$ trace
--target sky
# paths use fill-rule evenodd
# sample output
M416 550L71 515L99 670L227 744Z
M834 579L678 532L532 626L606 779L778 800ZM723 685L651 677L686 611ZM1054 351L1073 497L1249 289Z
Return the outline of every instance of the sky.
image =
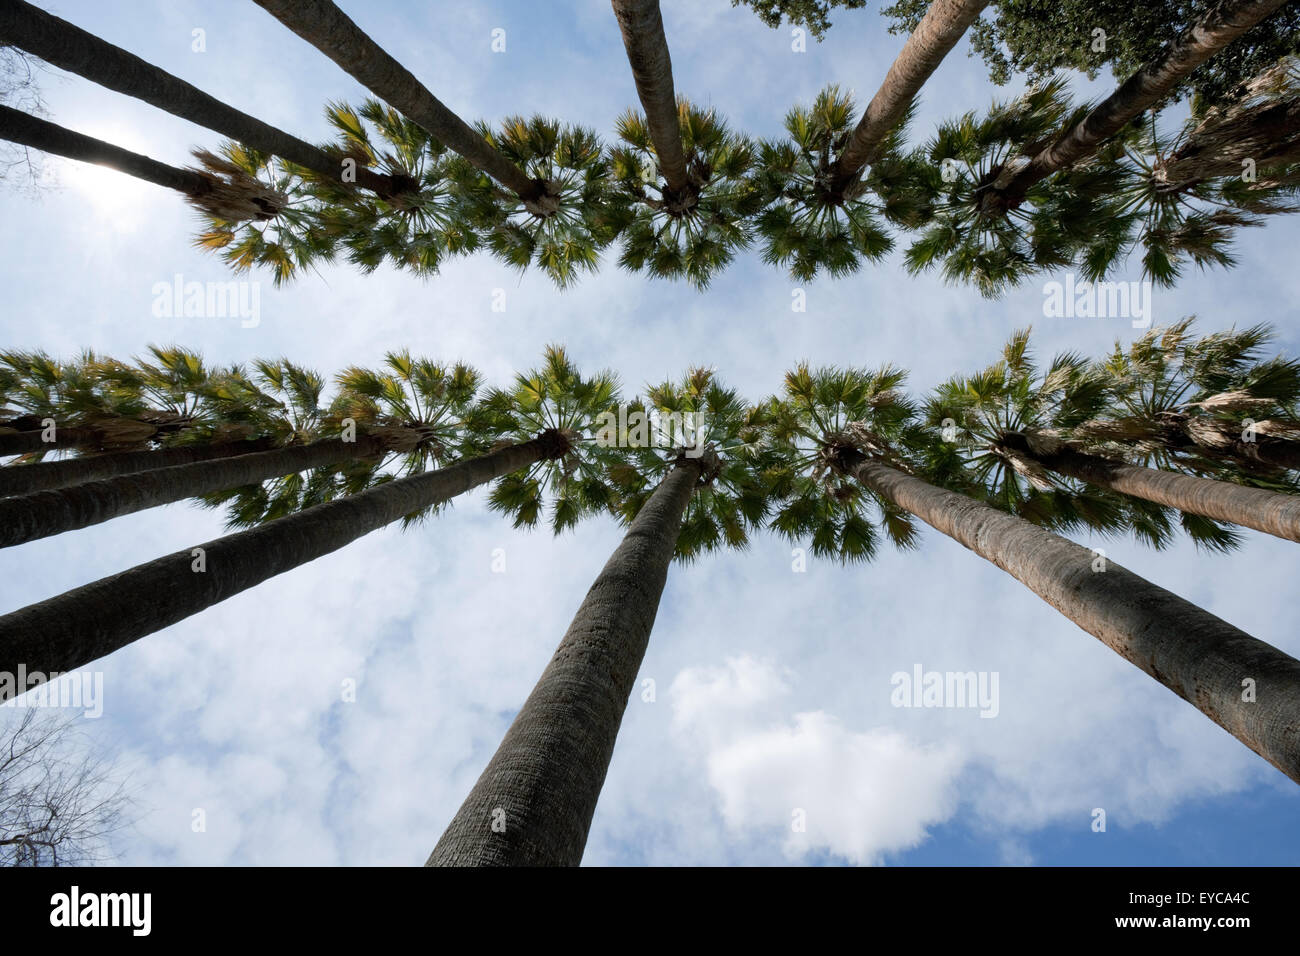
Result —
M1292 864L1298 858L1300 793L1280 772L993 566L927 527L919 550L848 568L812 560L799 572L790 542L759 533L748 548L673 567L592 826L585 865ZM513 530L476 492L416 529L387 528L123 649L89 668L103 675L103 715L79 722L92 748L111 757L135 795L135 824L113 843L116 860L129 865L411 865L423 862L494 750L621 534L611 519L592 519L560 538ZM285 356L330 375L349 365L376 366L390 349L473 363L494 386L537 364L547 343L562 343L584 370L615 368L630 392L704 364L753 400L773 393L796 362L905 366L915 392L992 362L1012 330L1033 325L1035 353L1099 353L1137 334L1127 319L1044 318L1043 276L995 300L902 270L898 254L849 278L798 283L746 252L706 292L621 271L613 257L562 294L541 273L518 273L483 254L450 262L428 281L385 268L367 277L341 262L278 289L259 275L260 322L153 315L155 283L230 279L221 261L191 246L197 219L175 194L112 172L49 159L58 186L39 193L0 189L0 345L72 356L87 348L126 359L153 344L183 344L222 364ZM343 0L340 6L450 107L468 119L540 113L590 125L606 136L636 96L614 18L605 0L456 4ZM272 124L315 142L330 138L322 106L365 92L334 64L251 3L64 1L40 5ZM754 136L777 136L785 110L834 82L867 100L903 43L873 9L839 13L824 42L794 53L789 29L772 30L725 0L664 0L677 89ZM1203 555L1184 542L1160 554L1127 539L1075 539L1292 655L1300 655L1294 544L1250 531L1232 556ZM223 533L222 515L182 502L0 552L0 607L13 609ZM1278 327L1278 352L1300 352L1299 221L1280 219L1240 237L1237 268L1190 274L1152 300L1157 326L1194 314L1201 332L1266 321ZM41 80L51 120L178 166L219 136L53 68ZM1018 93L991 85L963 42L926 85L911 135L921 139L940 120ZM891 675L914 670L997 674L998 711L893 707ZM490 49L496 28L505 30L505 52ZM806 295L806 312L791 311L795 289ZM1080 92L1105 92L1103 76Z

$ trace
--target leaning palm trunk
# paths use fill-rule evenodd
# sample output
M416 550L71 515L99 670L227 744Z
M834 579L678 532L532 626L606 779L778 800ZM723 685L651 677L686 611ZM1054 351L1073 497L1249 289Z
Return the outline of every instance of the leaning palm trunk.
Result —
M0 498L52 490L88 482L105 480L125 475L268 450L271 446L268 439L242 439L163 448L151 450L95 454L55 461L44 461L0 467Z
M890 68L880 88L872 99L835 164L834 178L841 186L855 179L862 170L877 159L881 145L906 114L909 106L924 84L985 8L990 0L934 0Z
M443 104L404 67L364 32L330 0L254 0L263 8L300 37L313 45L375 94L393 106L443 144L526 200L539 199L544 191L544 184L531 180L523 170L494 148L481 135Z
M21 496L0 499L0 549L81 528L146 509L328 465L373 457L383 452L385 443L371 436L359 436L356 441L325 439L308 444L251 453L245 455L158 469Z
M1019 436L1006 436L1004 444L1050 470L1090 484L1190 513L1247 527L1300 543L1300 496L1154 469L1081 452L1062 446L1048 451L1032 449L1032 443Z
M1300 783L1300 662L1185 600L1110 562L1094 570L1099 559L1089 550L1033 524L962 495L936 487L849 449L840 453L837 468L1015 577L1065 616L1196 707L1293 780Z
M683 459L666 477L635 518L627 534L592 586L544 673L513 722L498 749L431 854L426 865L579 865L624 711L647 646L686 507L701 474L700 459Z
M526 467L569 447L563 437L549 431L532 440L469 459L443 469L384 483L352 496L321 504L250 530L226 536L149 562L0 617L0 673L16 673L20 664L29 673L58 673L80 667L147 635L182 620L262 582L336 550L404 516L445 501L499 477ZM0 699L9 695L0 681Z
M1070 167L1091 155L1141 113L1158 105L1195 69L1226 46L1286 4L1290 0L1226 0L1217 6L1207 19L1188 30L1179 40L1164 49L1159 57L1128 78L1121 86L1054 142L1018 167L1009 166L995 183L988 201L1014 208L1032 186L1059 170Z
M192 205L213 216L231 221L274 219L287 202L286 197L250 178L225 181L205 172L174 167L0 104L0 138L25 146L79 161L108 167L135 177L182 193ZM0 449L0 454L17 454L23 452ZM38 444L23 451L35 450Z
M612 7L618 21L639 98L646 115L648 128L659 166L672 197L681 200L690 194L692 187L688 177L672 71L671 61L658 0L612 0Z
M146 61L22 0L0 0L0 42L16 46L58 67L103 86L138 99L260 151L279 156L335 182L343 182L343 168L339 158L232 107ZM364 168L355 169L355 184L384 195L390 195L397 189L393 179Z

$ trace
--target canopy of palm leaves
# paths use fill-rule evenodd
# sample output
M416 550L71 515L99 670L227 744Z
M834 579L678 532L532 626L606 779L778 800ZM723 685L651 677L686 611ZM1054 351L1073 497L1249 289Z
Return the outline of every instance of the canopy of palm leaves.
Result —
M1112 397L1113 376L1081 356L1068 353L1055 356L1040 373L1029 350L1029 331L1021 330L1007 342L1001 360L976 374L955 377L937 387L925 405L924 423L957 449L965 469L974 478L982 498L995 506L1055 531L1089 530L1107 535L1128 533L1158 549L1169 545L1176 535L1175 517L1196 545L1212 550L1229 550L1239 545L1239 535L1225 524L1096 487L1046 470L1012 438L1022 439L1030 450L1050 451L1067 443L1093 452L1106 451L1085 437L1076 437L1073 429L1104 414Z
M765 450L766 410L746 404L737 392L722 385L712 369L692 368L678 381L669 381L647 389L645 397L628 404L627 421L634 424L634 413L646 416L647 428L638 436L632 424L619 433L619 444L625 448L625 456L610 469L610 479L618 494L617 511L629 525L667 473L683 456L701 459L704 468L699 485L686 509L674 557L689 562L705 553L726 547L745 548L751 531L761 527L766 511L766 497L760 478L764 462L772 457Z
M917 545L917 528L912 517L839 472L834 466L836 452L845 446L880 456L911 471L903 461L925 436L914 424L915 408L902 391L907 373L888 364L873 372L858 368L811 368L805 362L786 374L783 394L768 401L772 447L778 458L764 470L764 484L772 499L771 528L794 543L807 543L810 553L847 563L871 560L879 550L881 531L896 547L907 549Z
M732 132L712 110L705 111L678 97L678 112L687 171L693 190L685 204L666 200L666 185L657 170L656 154L644 116L631 110L619 119L617 129L621 144L610 150L610 169L631 213L621 228L620 266L659 278L685 278L700 290L706 288L712 276L732 262L736 252L750 245L750 219L762 206L761 194L749 175L755 164L755 151L746 138Z

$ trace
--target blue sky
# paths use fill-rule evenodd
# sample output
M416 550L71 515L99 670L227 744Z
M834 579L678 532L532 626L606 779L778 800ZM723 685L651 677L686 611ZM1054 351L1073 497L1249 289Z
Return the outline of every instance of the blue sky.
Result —
M1297 859L1297 788L1190 706L1128 664L991 565L927 528L920 551L849 569L815 562L796 574L787 542L759 535L748 550L673 568L640 679L655 681L654 701L632 697L584 860L593 864L1285 864ZM478 775L620 535L610 520L592 520L559 540L514 531L475 494L416 530L385 529L104 659L105 715L82 723L95 745L112 751L138 794L139 821L115 848L128 864L420 864ZM390 348L474 363L494 385L535 364L547 342L562 342L585 369L616 368L631 391L703 363L754 399L772 392L796 361L909 367L916 390L989 363L1012 330L1032 323L1040 356L1067 349L1095 354L1135 334L1125 319L1043 319L1041 281L992 302L932 276L908 277L894 257L849 279L798 284L746 253L706 293L621 272L613 261L561 296L541 274L519 275L483 254L450 263L431 281L384 269L367 278L341 263L278 290L261 276L261 321L155 318L150 309L155 282L228 278L221 262L190 247L196 220L173 194L108 172L51 159L60 186L39 196L0 191L1 344L71 355L85 347L126 358L153 343L181 343L222 364L285 355L329 375L347 365L375 365ZM345 0L340 6L466 119L541 111L608 133L636 96L608 2L432 4ZM328 139L323 103L364 95L349 77L251 3L61 1L42 6L274 124L310 140ZM752 136L776 135L785 109L833 81L869 98L902 43L873 10L839 14L825 42L794 54L787 30L772 31L723 0L667 0L663 9L679 92L710 105ZM1233 556L1202 556L1187 544L1159 554L1126 540L1080 541L1289 653L1300 655L1294 545L1251 532ZM221 534L221 515L182 503L0 552L0 603L10 609ZM1202 331L1269 320L1280 330L1279 351L1300 352L1300 276L1294 267L1300 222L1282 219L1242 236L1235 270L1194 273L1153 300L1157 325L1195 313ZM42 82L54 121L178 165L218 136L53 69ZM1000 714L891 707L890 675L919 664L927 670L998 672ZM1016 93L994 88L962 45L927 84L912 135L922 137L938 120ZM807 313L791 313L792 289L806 291ZM495 27L506 29L506 53L489 49ZM792 809L806 811L806 832L791 832ZM1106 832L1092 832L1094 809L1106 809ZM193 29L205 30L206 52L191 51ZM340 698L346 680L359 686L355 703ZM506 553L505 573L490 569L496 548ZM490 309L496 289L506 290L506 311Z

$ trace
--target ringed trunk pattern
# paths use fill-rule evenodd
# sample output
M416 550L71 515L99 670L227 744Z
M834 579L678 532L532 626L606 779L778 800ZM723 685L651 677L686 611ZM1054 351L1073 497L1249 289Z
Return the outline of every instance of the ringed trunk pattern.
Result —
M313 45L376 95L396 108L442 143L525 200L538 199L544 190L542 184L530 179L524 171L495 149L475 130L444 105L403 66L376 43L330 0L254 0L264 9L297 35Z
M1022 436L1008 436L1003 443L1029 457L1049 470L1101 487L1187 512L1247 527L1300 543L1300 495L1286 494L1131 464L1064 448L1049 454L1033 452Z
M941 489L850 450L840 454L842 471L1015 577L1070 620L1192 704L1296 782L1300 783L1300 661L1112 562L1101 572L1093 572L1093 552L1028 522L960 494ZM1243 680L1253 679L1257 699L1243 702Z
M237 456L146 471L27 495L0 499L0 549L81 528L124 515L213 492L226 490L318 467L377 455L383 451L384 443L373 437L359 436L355 442L331 439Z
M546 435L435 471L384 483L355 495L321 504L250 530L209 541L195 549L184 549L0 617L0 672L16 673L20 663L29 672L63 672L81 667L140 638L186 618L266 580L329 553L412 512L443 501L555 454L556 437ZM197 570L200 550L204 569Z
M686 508L701 475L700 459L683 459L667 475L633 521L625 537L598 576L539 681L507 731L503 741L429 857L426 865L468 866L579 865L620 726L648 642Z

